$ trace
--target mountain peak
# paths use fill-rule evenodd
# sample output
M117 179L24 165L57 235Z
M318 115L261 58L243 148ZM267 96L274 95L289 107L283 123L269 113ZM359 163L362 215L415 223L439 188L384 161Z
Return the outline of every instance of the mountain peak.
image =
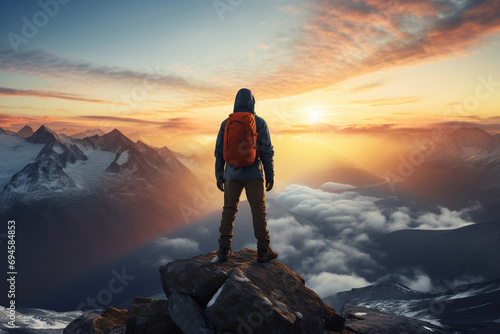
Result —
M117 128L108 133L102 136L102 146L104 150L115 152L118 151L122 151L130 147L134 147L134 143L127 137L121 132Z
M115 128L107 134L112 135L120 135L124 136L123 133L116 128Z
M115 128L111 131L103 135L103 137L106 141L109 140L113 140L111 139L117 140L115 139L123 140L129 142L133 142L125 136L122 132Z
M26 125L23 128L16 133L19 136L25 138L27 138L33 135L34 131L33 130L30 126Z
M457 130L453 133L453 136L457 142L461 147L477 147L484 148L495 144L495 140L494 136L483 130L479 128L475 127L464 127Z
M36 132L35 132L29 137L27 139L30 143L45 144L50 142L54 143L59 141L59 139L57 135L49 128L44 125L41 125Z

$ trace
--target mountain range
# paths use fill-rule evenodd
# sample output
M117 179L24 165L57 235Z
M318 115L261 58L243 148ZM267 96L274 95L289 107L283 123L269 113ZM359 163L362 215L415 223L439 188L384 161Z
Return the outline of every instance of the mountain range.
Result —
M387 332L393 332L398 323L404 323L397 332L402 331L409 331L410 325L417 325L423 331L411 331L411 333L427 333L431 332L444 333L459 333L464 334L475 333L492 334L500 332L500 320L498 314L500 307L500 279L478 283L454 286L450 286L441 291L431 292L422 292L413 290L404 285L390 283L374 285L342 292L323 300L339 311L341 315L347 318L346 326L363 333L371 333L367 328L375 328Z
M0 134L0 151L2 155L0 166L0 215L3 220L15 220L17 224L16 237L28 246L19 247L17 253L19 271L24 273L19 279L19 285L27 287L19 293L18 301L22 304L23 298L32 298L35 293L44 290L124 253L187 222L189 218L184 210L193 207L194 188L201 181L169 151L151 147L139 141L134 143L116 129L104 135L96 134L80 139L56 133L43 125L25 139L20 134L30 134L26 127L16 134ZM38 277L34 285L33 277Z

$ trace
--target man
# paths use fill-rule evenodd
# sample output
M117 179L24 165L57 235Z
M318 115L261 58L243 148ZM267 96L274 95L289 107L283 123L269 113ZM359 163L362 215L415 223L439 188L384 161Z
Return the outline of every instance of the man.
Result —
M254 162L245 167L236 167L224 160L224 145L228 139L225 135L227 119L222 122L217 138L215 150L215 170L218 188L224 193L224 204L219 232L220 232L218 256L220 261L226 261L231 254L231 242L233 234L233 225L238 208L239 198L244 187L251 209L253 222L254 234L257 240L258 256L257 261L264 263L276 258L279 254L271 249L269 235L267 228L264 183L264 175L266 191L270 191L274 183L274 164L273 160L274 152L267 123L260 117L255 115L255 98L249 89L244 88L239 90L236 96L234 106L234 113L250 113L254 116L257 134L256 144L257 154Z

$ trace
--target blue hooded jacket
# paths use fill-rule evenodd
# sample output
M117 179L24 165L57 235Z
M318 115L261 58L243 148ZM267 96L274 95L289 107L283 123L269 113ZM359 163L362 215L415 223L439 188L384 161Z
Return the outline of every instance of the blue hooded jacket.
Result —
M240 168L236 168L225 164L223 156L224 133L227 119L222 122L216 142L215 153L216 162L215 163L215 171L217 182L221 182L224 180L236 180L261 179L265 176L266 180L274 180L274 150L272 145L269 130L267 124L264 119L256 115L255 117L257 130L257 138L258 156L255 162L251 166ZM234 112L251 112L255 114L254 105L255 107L255 100L253 94L249 89L244 88L239 90L236 96L234 106Z

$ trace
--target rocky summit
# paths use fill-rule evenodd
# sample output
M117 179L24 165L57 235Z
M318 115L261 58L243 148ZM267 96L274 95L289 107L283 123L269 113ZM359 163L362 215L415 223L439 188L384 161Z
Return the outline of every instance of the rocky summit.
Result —
M85 333L212 333L309 333L313 334L336 333L352 333L344 328L345 319L340 316L313 291L305 286L304 279L287 266L276 260L266 263L257 263L257 251L246 249L233 253L227 262L212 262L216 256L215 252L183 260L177 260L160 267L161 282L168 300L136 297L128 310L108 310L99 316L85 314L68 325L64 334ZM96 326L105 322L106 326ZM114 315L110 320L110 314Z

